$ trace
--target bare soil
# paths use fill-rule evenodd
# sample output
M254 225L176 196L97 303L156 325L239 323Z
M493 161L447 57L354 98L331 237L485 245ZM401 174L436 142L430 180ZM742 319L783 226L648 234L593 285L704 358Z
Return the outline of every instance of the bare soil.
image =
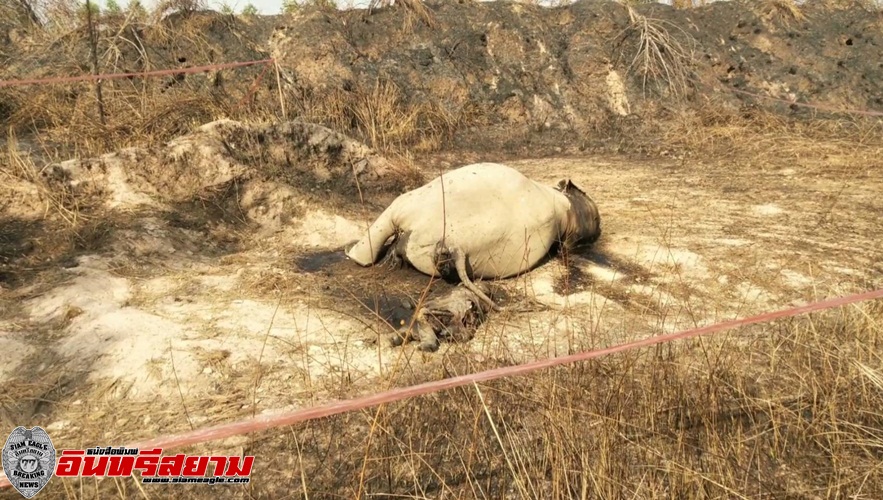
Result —
M648 5L637 9L697 49L686 90L655 82L647 88L629 66L628 13L618 4L588 1L549 10L525 4L429 2L434 28L402 7L334 14L308 8L297 15L245 21L210 13L168 18L166 26L120 35L152 43L147 59L125 50L114 68L138 71L174 60L186 66L273 55L278 61L289 122L276 107L276 77L260 79L253 102L231 111L261 71L222 85L195 78L168 83L137 79L131 85L152 85L151 126L140 130L113 113L110 126L87 132L109 140L92 148L48 114L27 124L31 112L48 108L39 89L0 94L0 118L25 138L9 136L0 192L0 382L0 427L42 425L58 449L128 442L485 368L569 353L883 286L883 184L879 120L833 120L778 104L755 105L721 89L732 87L837 106L880 109L883 77L879 15L809 2L804 21L785 17L766 3L720 2L688 11ZM193 450L259 454L259 483L221 495L276 498L283 494L326 498L405 495L437 498L708 497L793 498L882 494L880 395L880 311L871 307L811 322L766 326L515 381L419 399L381 411L350 414L297 428L209 443ZM552 257L529 274L492 284L506 311L491 315L469 342L445 342L435 354L388 346L387 335L413 312L402 304L448 293L452 286L404 269L360 268L341 253L397 194L445 171L479 160L504 161L542 183L569 177L600 206L604 232L597 245L578 254ZM176 496L183 490L140 490L133 482L53 481L42 496ZM74 56L41 47L5 66L0 78L63 73ZM0 58L26 47L19 34L1 31ZM207 38L164 37L173 27L197 23ZM83 120L89 88L66 95ZM82 36L71 32L65 49L82 54ZM207 100L186 111L182 98Z
M407 374L418 379L432 378L451 357L469 363L520 362L706 324L840 294L883 286L882 254L876 239L883 227L880 177L851 167L849 178L825 164L808 162L797 169L784 164L761 172L745 164L625 160L616 156L522 160L511 164L533 178L551 183L565 175L588 189L601 207L605 233L598 244L585 254L553 259L525 276L495 284L506 293L507 312L490 318L468 343L444 343L438 354L420 354L413 345L392 349L385 340L393 325L411 317L400 301L441 294L451 286L406 270L362 269L343 257L340 248L357 237L372 219L355 211L330 211L321 203L302 201L297 219L267 233L259 222L235 229L235 219L182 212L188 223L159 214L176 212L151 196L153 210L116 209L102 214L110 222L96 247L81 249L64 262L46 267L36 282L3 288L3 377L11 387L53 377L52 394L34 399L34 393L4 407L4 421L45 425L58 446L72 446L87 435L114 443L264 412L304 406L337 397L373 391ZM4 224L4 255L26 254L14 225ZM79 418L85 412L127 422L95 435L95 420ZM211 235L226 228L237 236L226 244Z
M295 372L315 383L341 374L370 384L400 352L377 340L384 327L368 306L379 297L419 299L429 280L411 270L362 269L341 255L343 245L357 239L375 215L356 206L334 210L313 200L298 199L296 217L280 224L261 214L260 207L239 209L246 223L224 218L178 220L195 214L182 213L153 196L138 192L139 210L128 204L103 213L105 219L127 221L107 228L100 245L60 265L53 288L23 287L7 293L27 298L7 320L19 328L4 335L5 341L26 351L33 332L51 323L61 327L58 354L74 361L96 381L106 377L121 383L121 397L148 400L178 388L186 394L206 393L217 371L240 370L259 361L273 365L281 393L263 396L268 409L289 403ZM605 234L587 254L570 256L567 267L559 256L520 278L498 283L514 302L532 299L547 310L506 314L506 342L478 334L475 340L455 349L480 357L496 356L500 349L520 360L582 348L587 337L604 344L661 331L671 331L812 300L819 291L847 293L880 285L882 251L875 239L881 228L880 179L869 172L851 171L848 180L827 165L806 163L799 169L780 167L757 172L744 165L590 157L526 160L510 163L531 177L550 184L566 175L589 190L601 208ZM212 233L223 227L236 235L231 242L211 241ZM206 352L224 352L222 370L205 359ZM12 234L5 254L27 253ZM442 294L450 285L437 281L429 291ZM400 320L392 305L380 315ZM4 374L16 373L17 362L4 365ZM653 324L641 324L648 311L653 312ZM565 309L578 323L561 319ZM275 382L264 379L268 390Z

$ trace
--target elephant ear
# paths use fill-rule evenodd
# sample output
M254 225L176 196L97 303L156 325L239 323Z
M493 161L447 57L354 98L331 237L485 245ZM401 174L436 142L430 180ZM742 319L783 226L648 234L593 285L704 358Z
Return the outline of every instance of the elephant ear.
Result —
M576 193L580 194L584 196L588 196L587 193L569 179L559 181L559 187L558 189L564 193Z
M571 192L575 190L582 192L569 178L565 178L558 181L556 189L564 193Z

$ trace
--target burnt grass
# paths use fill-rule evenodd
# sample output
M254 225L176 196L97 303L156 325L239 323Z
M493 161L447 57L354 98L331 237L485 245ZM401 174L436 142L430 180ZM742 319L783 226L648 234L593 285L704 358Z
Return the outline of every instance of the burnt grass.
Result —
M834 496L856 491L856 486L834 479L831 445L848 454L841 443L832 444L820 435L852 409L872 404L858 387L845 380L831 385L827 370L844 367L809 361L833 359L821 351L800 361L796 359L811 353L797 343L806 340L805 322L774 326L763 334L782 347L780 370L752 370L740 365L741 355L731 351L701 366L708 376L700 381L687 373L681 351L660 349L655 353L617 356L528 377L497 381L481 386L481 398L474 388L458 389L361 413L342 415L297 428L296 436L269 438L281 448L300 442L306 457L334 456L335 461L307 458L296 463L310 479L310 497L409 495L452 498L617 498L635 491L645 498L732 498L805 498L811 491ZM860 453L845 459L852 466L868 472L867 491L880 491L881 475L871 470L873 459L859 458ZM774 375L782 383L794 376L806 377L800 389L773 397L766 378ZM445 374L453 375L491 367L451 359L445 361ZM878 415L860 412L854 416L874 435L883 423ZM856 325L824 321L815 325L834 334L833 340ZM811 386L821 391L817 400L802 391ZM831 405L839 408L835 416L825 412ZM724 347L713 340L710 349ZM300 487L295 478L287 486Z
M99 53L115 53L100 64L100 72L135 72L159 68L178 68L277 57L280 78L258 66L169 78L134 78L104 82L108 127L97 131L93 90L88 84L0 88L1 117L23 133L48 133L63 146L108 150L119 145L161 141L186 132L185 123L202 123L220 115L235 119L270 120L296 117L323 124L382 149L436 154L524 156L583 151L652 152L661 150L660 135L681 110L738 117L762 108L789 120L845 117L729 92L729 88L839 108L880 110L883 105L883 36L880 15L857 4L811 0L800 6L801 17L794 17L770 0L719 2L685 11L658 4L637 5L635 10L692 53L691 60L679 60L662 50L668 66L683 66L687 84L681 90L663 78L647 77L631 63L641 45L641 35L621 3L593 0L552 8L518 3L429 1L429 23L402 7L334 12L306 7L293 16L227 16L208 11L171 14L157 24L136 21L121 27L118 19L105 18L99 36ZM0 70L3 80L56 75L87 72L88 38L83 28L48 40L38 30L4 22L16 36L0 36L0 54L14 54ZM607 95L610 70L620 74L628 101L628 117L612 112ZM151 100L148 112L131 114L145 98ZM74 120L85 127L64 133ZM280 109L278 80L287 109Z
M689 80L684 95L678 96L665 80L644 79L638 68L628 69L640 43L640 32L634 29L623 6L607 1L583 1L557 8L544 8L525 4L428 2L434 26L407 17L400 9L381 9L369 15L357 11L334 16L316 11L279 23L275 39L283 54L282 64L304 97L304 113L325 110L324 102L346 101L387 81L398 90L396 106L406 110L428 106L457 126L449 133L457 138L440 147L465 151L506 152L514 155L567 148L637 151L652 149L653 127L664 127L674 110L712 107L737 115L756 105L787 117L798 119L818 115L816 110L763 101L726 91L730 88L842 108L880 109L883 92L883 42L880 17L857 6L833 10L817 2L806 2L804 20L796 20L762 2L720 2L685 12L652 3L636 9L682 44L693 49L693 59L683 62ZM616 70L623 78L630 103L630 117L613 114L606 102L608 70ZM335 124L358 134L362 127L344 119Z
M175 68L276 57L280 75L254 67L166 79L135 78L104 83L108 125L97 124L94 89L86 84L0 88L0 123L23 137L39 137L63 158L92 155L131 145L155 146L216 117L271 122L292 118L320 124L362 141L387 155L416 162L423 172L473 161L594 153L655 155L673 149L668 132L686 113L700 117L696 123L715 125L760 118L785 125L827 123L825 130L851 130L874 120L824 112L728 92L735 89L839 108L883 110L883 16L856 3L808 0L796 18L770 0L718 2L684 11L650 3L634 8L694 52L684 64L688 84L682 89L629 68L641 38L622 5L607 1L582 1L554 8L503 2L428 1L429 24L402 5L368 11L331 12L309 7L289 16L227 16L208 11L174 14L157 23L103 20L98 53L118 52L119 57L101 59L101 72ZM308 498L859 498L882 498L883 389L862 367L881 372L883 310L876 304L744 329L737 340L726 337L643 350L252 434L235 452L258 455L252 482L245 487L145 488L148 497ZM42 280L84 253L103 251L118 230L139 230L132 221L91 217L73 230L56 221L32 221L0 214L0 294ZM311 275L342 307L393 325L410 317L401 302L420 298L427 280L411 270L354 269L336 250L292 257L287 263L293 271ZM0 76L1 80L88 73L88 38L83 28L52 36L0 14ZM214 258L246 247L248 226L232 201L235 186L217 196L183 200L158 216L171 227L199 233L194 249ZM28 397L0 396L6 422L50 411L39 403L85 397L68 392L70 374L20 390ZM453 349L424 372L406 374L392 384L418 383L511 364L511 359L473 359ZM41 495L46 498L143 497L141 487L128 481L66 483L55 479ZM554 287L562 295L593 290L621 303L641 306L653 302L622 294L571 265ZM260 174L308 191L317 179L287 163L269 164L257 146L239 152L268 167ZM629 262L617 260L600 248L570 258L615 270L627 282L652 282L655 276ZM628 117L615 114L608 101L610 71L620 74L628 101ZM336 208L361 206L350 186L334 178L340 192L310 195ZM412 181L406 178L375 189L372 210ZM94 419L97 430L116 426L111 415ZM451 289L440 280L429 291L430 299ZM219 443L181 451L219 453ZM0 310L20 307L4 297ZM219 226L230 237L211 239ZM312 167L315 157L292 160Z

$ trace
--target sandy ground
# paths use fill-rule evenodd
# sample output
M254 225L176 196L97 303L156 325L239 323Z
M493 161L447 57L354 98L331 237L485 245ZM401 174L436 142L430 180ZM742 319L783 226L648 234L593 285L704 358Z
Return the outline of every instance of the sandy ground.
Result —
M315 206L306 207L306 215L283 228L251 235L241 251L220 255L202 252L200 235L146 214L137 229L117 232L108 251L85 256L61 270L57 286L27 294L16 315L0 322L0 379L20 380L23 370L34 376L57 369L76 374L72 401L22 416L47 427L64 443L84 430L63 408L86 403L104 411L125 400L132 415L150 421L150 413L129 406L139 402L160 412L185 406L191 425L223 420L228 416L303 406L339 395L341 386L362 393L382 387L394 372L433 370L446 355L479 360L506 359L527 360L705 324L820 298L883 286L879 237L883 224L883 181L855 165L811 164L763 170L734 165L705 165L693 162L658 163L599 158L522 160L511 164L533 178L550 183L567 176L593 196L602 212L604 235L594 250L573 258L569 269L557 258L530 273L501 284L512 300L507 312L492 316L467 344L444 344L437 354L418 353L416 343L393 349L384 339L388 330L357 302L379 271L358 269L352 262L331 258L308 270L298 258L337 248L355 239L370 220L336 214ZM429 280L411 273L386 276L388 294L424 286ZM397 275L411 285L396 288Z

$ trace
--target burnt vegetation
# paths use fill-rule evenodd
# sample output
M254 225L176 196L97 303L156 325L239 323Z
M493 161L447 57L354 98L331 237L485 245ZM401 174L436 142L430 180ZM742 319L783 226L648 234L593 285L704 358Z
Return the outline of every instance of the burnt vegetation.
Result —
M5 139L0 167L0 328L17 332L22 298L44 293L75 256L105 250L115 234L146 232L125 214L107 218L100 202L107 193L72 191L46 174L50 165L136 147L147 155L208 122L224 118L254 125L223 137L231 157L254 167L250 178L276 183L341 210L366 210L446 166L483 159L600 154L746 164L759 169L814 159L838 159L843 179L883 170L883 120L793 105L805 101L837 109L883 110L883 16L877 3L845 0L742 0L704 5L584 0L547 6L531 2L373 1L370 9L336 11L327 1L291 2L279 16L213 12L198 0L168 0L148 12L136 0L121 8L94 12L91 27L81 4L62 0L0 0L0 81L96 73L131 73L273 58L274 64L159 78L133 77L96 82L0 87L0 122ZM42 498L120 497L349 498L883 498L883 307L871 304L741 330L735 334L648 349L250 435L235 444L235 451L258 456L248 486L144 488L132 480L51 481ZM73 376L56 375L5 386L0 398L0 429L57 416L61 409L94 422L89 446L140 438L138 421L152 414L152 432L184 431L190 426L179 410L115 402L97 414L73 403L89 396L100 402L105 393ZM176 200L169 213L152 214L204 244L206 258L222 258L254 239L240 203L239 178ZM346 397L389 386L442 378L517 362L508 352L476 362L452 349L429 372L393 372L386 383L367 387L340 375L339 384L323 388L323 398ZM361 182L349 172L365 166L336 143L328 147L309 142L316 128L360 141L402 177ZM249 388L242 386L214 399L197 397L189 409L210 414L204 425L251 415ZM259 283L268 294L290 291L284 277ZM348 282L331 275L333 293L345 298ZM586 330L579 347L598 348L604 343ZM505 317L483 333L505 337ZM576 274L559 288L593 285ZM307 260L291 261L307 274L321 267ZM784 99L774 102L736 93L733 89ZM52 324L34 342L52 342ZM218 451L212 442L185 452ZM291 150L266 148L268 137ZM191 190L171 182L166 193ZM121 414L130 427L112 425Z

